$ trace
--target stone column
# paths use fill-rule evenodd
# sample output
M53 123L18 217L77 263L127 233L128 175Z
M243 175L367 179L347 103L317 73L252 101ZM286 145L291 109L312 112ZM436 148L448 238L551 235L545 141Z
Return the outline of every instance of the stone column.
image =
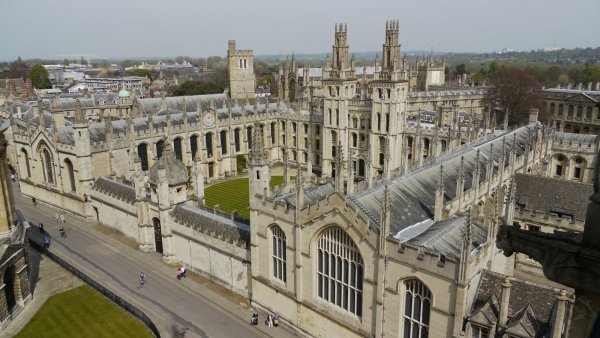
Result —
M564 324L566 305L567 300L570 299L566 295L566 291L562 288L559 293L556 297L557 299L557 303L555 319L554 323L552 323L552 327L551 338L561 338L563 330Z

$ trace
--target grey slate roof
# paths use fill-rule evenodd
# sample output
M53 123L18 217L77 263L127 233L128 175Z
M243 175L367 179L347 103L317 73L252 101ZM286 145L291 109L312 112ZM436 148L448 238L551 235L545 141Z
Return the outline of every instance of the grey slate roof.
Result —
M436 183L439 176L439 165L443 163L445 179L444 186L446 202L456 196L456 180L461 157L464 156L465 181L465 189L472 188L472 172L476 165L476 150L480 149L480 182L485 180L487 159L491 156L494 162L493 171L497 173L502 150L502 139L506 137L506 151L511 148L513 136L516 136L516 152L519 157L523 154L527 136L527 127L522 127L505 135L485 143L443 156L437 164L416 171L405 176L394 178L388 182L388 186L390 198L391 218L391 231L393 235L407 227L433 217L435 202ZM378 223L384 199L384 187L382 183L372 188L361 192L348 198L353 202L374 221ZM490 144L493 144L493 153L490 155ZM507 159L504 165L509 165Z
M575 219L581 220L585 220L589 198L593 193L593 186L591 185L567 180L521 174L516 174L517 206L528 210L535 211L562 213L567 213L573 215Z
M327 184L319 186L306 188L304 194L304 199L305 205L316 203L318 201L333 193L335 190L331 184L327 183ZM293 189L292 192L275 198L276 201L282 201L288 204L295 206L296 204L296 199L295 197L296 189Z
M177 159L173 150L170 142L166 142L164 148L162 155L150 168L148 172L148 183L159 184L159 176L158 174L160 169L164 169L169 186L184 185L188 183L188 174L186 166L181 161Z
M225 107L230 102L226 94L209 94L207 95L181 96L182 97L165 97L164 102L167 108L183 111L184 110L189 112L197 110L198 103L201 107L206 108L213 104L215 108ZM139 100L140 109L146 114L153 114L159 110L163 103L163 98L147 98Z
M245 246L250 240L249 225L227 218L215 214L208 211L183 204L180 204L174 208L171 214L177 223L191 228L197 231L210 234L215 237L223 237L226 241L235 242L240 246Z
M133 204L136 199L135 190L133 186L118 182L106 177L99 177L95 182L93 189L128 203Z
M406 242L415 246L424 247L437 253L441 253L449 257L459 258L461 253L461 245L463 237L466 233L467 227L466 217L451 219L431 223L429 227L424 231ZM472 238L471 246L469 251L475 250L486 242L486 231L473 223L471 226Z
M550 325L556 300L556 296L559 290L551 287L522 280L511 277L511 285L508 312L509 322L508 320L509 327L519 323L527 325L537 325L541 334L537 336L541 337L550 329ZM480 308L491 299L495 297L496 301L501 299L501 284L505 276L488 270L483 270L474 300L471 309L471 314ZM525 316L532 313L533 316Z
M570 133L556 132L554 136L554 140L563 143L569 143L585 145L591 146L595 144L598 135L590 134L578 134Z

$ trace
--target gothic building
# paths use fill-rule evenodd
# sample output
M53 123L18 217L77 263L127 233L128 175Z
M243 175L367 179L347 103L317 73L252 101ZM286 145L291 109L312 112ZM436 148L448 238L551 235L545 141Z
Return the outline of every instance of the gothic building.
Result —
M569 323L570 293L513 278L514 256L506 257L493 245L500 225L519 223L517 173L544 176L565 172L563 179L590 182L598 146L595 139L581 139L537 122L535 110L528 125L512 130L496 130L492 116L461 109L456 102L442 103L433 110L410 112L411 92L411 70L401 57L397 23L388 23L381 61L369 76L359 72L348 52L346 25L336 25L333 53L322 70L319 87L312 90L308 82L289 83L278 100L253 99L252 51L239 51L231 40L228 51L231 78L230 97L225 94L137 99L124 90L106 101L92 99L41 101L34 106L6 104L0 109L11 121L5 133L9 142L8 157L19 178L22 194L70 213L106 224L138 242L140 250L160 252L166 262L181 263L249 298L255 308L282 314L282 324L306 336L349 337L395 335L403 337L483 337L494 334L516 337L536 337L553 334ZM204 205L204 184L240 174L249 177L250 220ZM277 190L269 186L272 166L282 166L285 184ZM238 173L237 160L248 157L247 173ZM440 96L416 95L420 104ZM290 179L292 169L296 172L295 182ZM536 300L525 297L539 292ZM564 165L558 155L570 159ZM298 101L288 97L300 93Z

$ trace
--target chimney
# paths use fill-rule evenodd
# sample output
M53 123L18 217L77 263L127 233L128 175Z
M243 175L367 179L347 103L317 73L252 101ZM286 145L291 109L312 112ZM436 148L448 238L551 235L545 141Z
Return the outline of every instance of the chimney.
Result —
M551 338L562 338L562 336L564 325L565 317L566 303L569 298L566 294L565 289L561 289L559 293L556 297L557 299L555 319L554 323L552 323L552 327Z
M503 281L501 284L501 297L500 304L499 319L498 326L501 328L505 328L508 320L508 312L510 297L510 290L512 285L508 276L505 276Z

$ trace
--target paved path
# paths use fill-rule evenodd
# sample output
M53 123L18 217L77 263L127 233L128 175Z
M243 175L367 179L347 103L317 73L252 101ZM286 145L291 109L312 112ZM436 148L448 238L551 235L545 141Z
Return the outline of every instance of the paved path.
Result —
M163 263L159 253L144 253L138 250L119 234L114 231L102 229L67 215L65 227L68 238L61 238L54 217L56 210L42 205L33 206L30 199L23 197L15 190L15 198L17 207L31 224L44 223L44 229L51 237L50 250L72 264L80 270L143 311L152 319L163 337L262 337L266 336L279 337L294 337L283 328L269 328L262 325L253 327L248 324L252 312L244 298L232 294L198 277L191 276L178 282L175 276L175 268ZM140 287L138 277L141 270L146 273L146 286ZM38 229L31 229L32 236L41 237Z

